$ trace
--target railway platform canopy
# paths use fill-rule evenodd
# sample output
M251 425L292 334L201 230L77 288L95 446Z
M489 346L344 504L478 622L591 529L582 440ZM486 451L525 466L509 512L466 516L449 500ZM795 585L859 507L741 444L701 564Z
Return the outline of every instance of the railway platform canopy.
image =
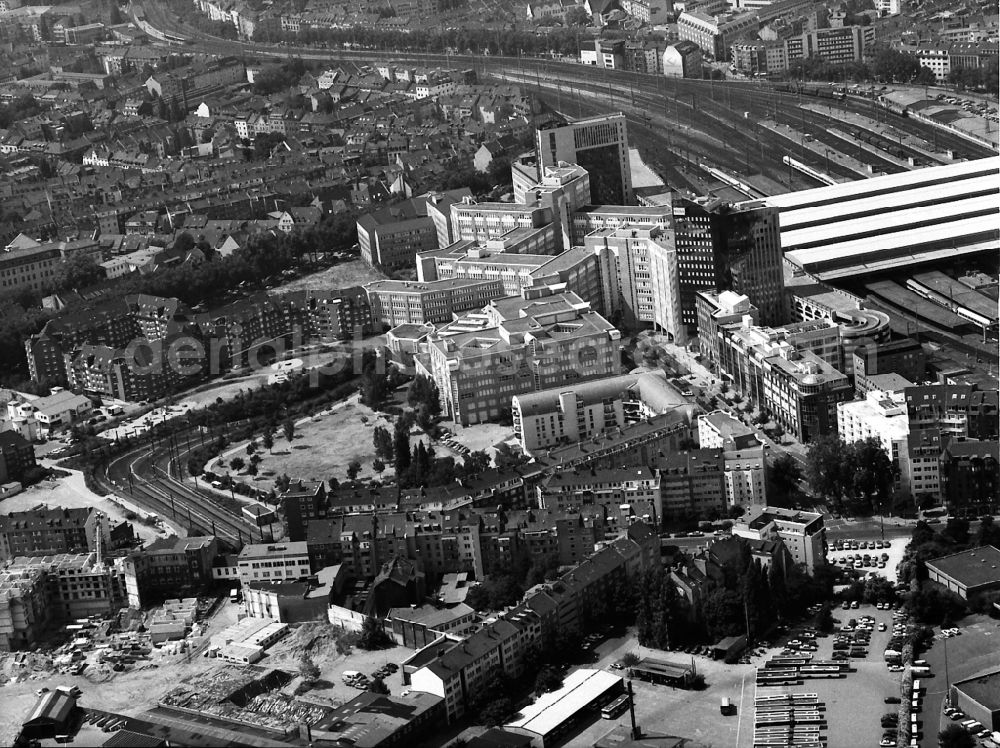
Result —
M932 260L1000 249L1000 157L990 157L767 197L762 202L778 210L782 245L788 260L824 281L919 265Z

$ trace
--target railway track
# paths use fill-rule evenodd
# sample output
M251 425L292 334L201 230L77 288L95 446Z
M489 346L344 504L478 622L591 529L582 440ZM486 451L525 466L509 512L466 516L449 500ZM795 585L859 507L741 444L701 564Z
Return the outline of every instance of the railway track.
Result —
M211 498L169 475L173 460L186 458L194 447L176 456L171 455L171 450L161 442L159 446L143 445L109 461L97 479L109 490L126 498L147 510L184 524L194 531L217 535L228 547L239 548L243 543L265 539L260 529L224 508Z

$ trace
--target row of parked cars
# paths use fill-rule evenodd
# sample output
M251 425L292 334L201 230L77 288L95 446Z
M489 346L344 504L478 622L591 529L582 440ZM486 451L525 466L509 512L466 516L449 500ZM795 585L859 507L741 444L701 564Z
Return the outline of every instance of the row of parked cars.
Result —
M886 549L891 547L891 541L875 540L871 541L863 540L845 539L847 540L837 541L831 545L831 549L840 551L872 549L870 550Z
M1000 733L993 733L982 724L976 720L967 718L967 715L957 708L953 707L945 707L944 712L945 716L949 717L952 721L957 722L968 732L983 740L990 738L995 742L1000 742Z

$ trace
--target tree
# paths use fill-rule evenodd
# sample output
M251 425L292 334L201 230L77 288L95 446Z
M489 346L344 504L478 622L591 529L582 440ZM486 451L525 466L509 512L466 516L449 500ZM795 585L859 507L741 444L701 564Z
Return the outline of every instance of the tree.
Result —
M356 480L362 468L361 462L355 458L348 464L346 472L349 479L352 481Z
M295 432L295 425L293 421L289 418L283 422L282 427L284 437L289 443L293 440Z
M375 458L372 463L372 468L374 472L380 475L385 469L386 467L385 463L379 458Z
M771 505L788 508L794 504L795 498L799 495L798 483L802 476L802 470L799 462L788 453L783 453L766 467L767 487L767 503Z
M193 249L195 245L195 239L189 232L185 231L177 236L174 242L173 247L175 251L186 253Z
M640 660L639 656L632 652L628 652L621 657L620 662L624 667L632 667L639 664Z
M559 671L550 666L545 666L539 671L534 684L534 694L539 695L557 690L562 687L563 682L563 678Z
M821 494L839 501L847 492L853 473L849 452L845 443L836 435L832 434L819 437L810 443L807 454L806 473L808 481L812 488Z
M964 546L968 544L970 536L970 523L964 518L949 518L941 535L946 539L958 545Z
M412 461L412 457L409 439L409 426L405 424L404 419L397 420L394 436L394 445L393 449L395 468L397 479L402 480L403 476L407 474Z
M816 614L814 621L814 625L819 632L824 633L829 633L833 631L834 625L834 621L831 607L829 603L824 603Z
M375 426L373 433L373 444L376 456L384 460L392 460L393 456L393 439L388 429L382 426Z
M490 597L489 592L485 585L481 583L472 587L468 592L465 599L465 603L477 611L486 611L490 609Z
M274 440L273 436L269 431L265 431L262 437L262 446L267 449L270 454L274 446Z
M312 684L319 680L321 673L320 669L315 663L309 654L303 654L299 661L299 672L304 682Z
M378 677L370 681L367 690L373 693L385 695L390 695L390 690L382 678Z
M881 508L891 496L893 481L893 468L890 458L876 438L869 438L854 443L845 450L850 457L850 464L853 469L851 488L852 496L862 498L870 508L875 509L875 501Z
M243 469L246 464L243 458L239 456L234 456L230 461L230 465L233 470L239 471Z
M384 629L383 625L373 615L369 615L365 619L363 623L358 645L361 649L370 650L384 649L393 646L393 642Z
M976 742L971 734L960 725L952 723L946 726L939 734L939 744L940 748L975 748Z
M980 528L976 536L975 545L978 547L989 545L1000 547L1000 528L995 523L993 517L988 515L980 518Z
M566 12L564 21L566 26L585 26L589 25L591 21L591 17L582 6L577 5L572 7Z
M256 447L255 443L251 440L246 445L245 451L248 456L253 456L256 452Z
M60 273L56 281L56 290L74 290L86 287L97 283L105 278L104 270L90 255L74 254L61 264Z
M481 708L478 714L478 722L483 725L490 727L496 727L506 723L508 719L515 709L512 700L508 697L502 696L488 703Z

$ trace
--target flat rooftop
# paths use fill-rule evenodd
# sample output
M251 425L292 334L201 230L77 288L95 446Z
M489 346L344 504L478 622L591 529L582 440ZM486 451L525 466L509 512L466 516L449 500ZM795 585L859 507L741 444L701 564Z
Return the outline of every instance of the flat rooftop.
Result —
M964 680L954 684L954 687L989 710L994 711L1000 710L1000 669L996 671Z
M993 546L985 546L926 561L928 567L968 588L973 588L991 584L1000 584L1000 550Z

